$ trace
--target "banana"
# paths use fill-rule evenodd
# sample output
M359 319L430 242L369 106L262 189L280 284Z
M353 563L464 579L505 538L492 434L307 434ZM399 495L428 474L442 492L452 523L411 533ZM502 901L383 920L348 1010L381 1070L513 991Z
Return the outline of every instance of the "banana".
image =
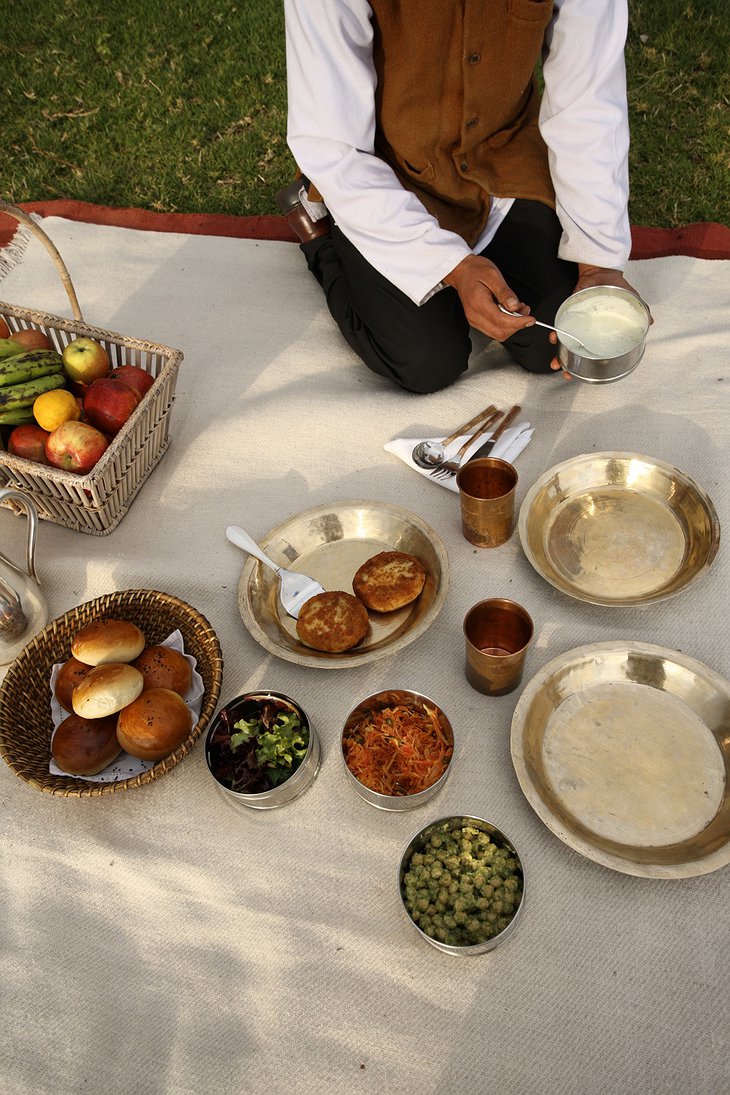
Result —
M0 361L0 389L35 379L62 370L62 356L55 351L51 350L34 350L30 351L22 351L13 356Z
M0 387L0 411L16 410L25 407L32 407L35 400L40 394L60 388L65 387L66 381L65 375L61 372L55 372L50 375L40 377L25 383L21 383L8 387Z
M16 355L23 352L22 346L15 342L10 338L0 338L0 360Z
M24 407L16 410L8 410L0 412L0 425L4 425L13 426L18 425L31 424L35 422L32 412L32 407Z

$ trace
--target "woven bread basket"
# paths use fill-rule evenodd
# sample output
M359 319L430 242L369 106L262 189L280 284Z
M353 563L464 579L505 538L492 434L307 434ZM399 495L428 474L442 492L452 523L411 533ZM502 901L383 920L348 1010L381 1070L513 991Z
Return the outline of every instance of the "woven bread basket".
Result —
M24 328L33 328L46 334L59 354L72 341L79 337L87 337L101 343L107 351L112 368L122 365L134 365L153 375L156 381L89 473L81 475L0 451L0 485L24 491L32 497L41 518L90 535L106 535L116 527L128 510L136 495L169 446L169 427L178 371L183 358L182 350L90 326L84 321L68 271L56 247L36 222L20 209L0 200L0 212L8 214L25 226L50 254L68 297L74 319L70 320L43 312L19 307L0 301L0 317L5 320L12 334ZM2 504L19 514L21 510L11 501ZM3 427L0 434L7 435L10 427Z
M37 789L48 794L69 797L92 797L116 793L154 781L176 766L190 751L214 714L220 694L223 662L219 640L206 618L188 604L171 595L150 590L130 589L102 596L78 606L52 622L33 638L10 666L0 689L0 755L18 776ZM77 777L51 775L49 769L52 730L50 678L53 665L68 660L73 636L88 622L105 618L119 618L133 621L143 631L148 645L158 644L178 628L181 632L186 653L194 657L205 688L200 717L187 739L172 753L144 773L113 783L93 783Z

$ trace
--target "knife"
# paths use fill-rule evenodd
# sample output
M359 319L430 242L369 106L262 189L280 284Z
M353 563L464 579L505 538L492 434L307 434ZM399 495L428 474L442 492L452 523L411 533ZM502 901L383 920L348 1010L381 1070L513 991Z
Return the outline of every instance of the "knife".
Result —
M514 405L504 417L493 433L491 437L470 457L470 461L475 459L489 456L496 442L505 430L522 410L521 405Z

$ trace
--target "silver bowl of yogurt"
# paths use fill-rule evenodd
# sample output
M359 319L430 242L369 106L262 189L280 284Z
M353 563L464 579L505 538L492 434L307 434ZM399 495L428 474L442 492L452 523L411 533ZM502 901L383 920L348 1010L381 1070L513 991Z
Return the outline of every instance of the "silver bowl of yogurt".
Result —
M594 286L579 291L566 299L555 314L555 327L569 335L573 335L583 343L584 347L559 334L557 356L564 370L579 379L594 383L605 383L622 379L634 370L643 357L646 337L650 324L650 313L643 301L632 292L616 286Z

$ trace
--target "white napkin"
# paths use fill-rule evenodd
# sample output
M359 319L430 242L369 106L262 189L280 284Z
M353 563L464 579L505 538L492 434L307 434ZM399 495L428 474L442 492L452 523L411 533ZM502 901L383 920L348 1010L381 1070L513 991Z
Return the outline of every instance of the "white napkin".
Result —
M153 767L156 762L141 760L122 753L113 763L98 774L73 777L94 783L104 783L117 782L142 773ZM192 669L192 682L187 694L183 697L194 718L193 726L197 724L200 714L204 692L204 687L202 679L196 668L197 664L196 659L184 651L182 635L178 628L159 644L174 648L184 655ZM69 713L64 710L55 698L54 689L55 681L63 663L59 663L52 666L51 681L51 710L54 732ZM68 773L59 768L51 756L49 764L49 774L68 777Z
M531 439L534 431L528 422L519 422L513 426L508 428L497 441L489 455L512 463L526 447ZM445 478L432 476L429 470L420 467L412 461L411 454L416 444L423 439L441 443L443 437L436 438L397 438L385 444L385 450L395 455L410 467L433 482L457 493L456 475ZM491 433L484 433L466 450L463 460L467 459L490 439ZM447 447L447 459L454 456L469 435L462 435Z

